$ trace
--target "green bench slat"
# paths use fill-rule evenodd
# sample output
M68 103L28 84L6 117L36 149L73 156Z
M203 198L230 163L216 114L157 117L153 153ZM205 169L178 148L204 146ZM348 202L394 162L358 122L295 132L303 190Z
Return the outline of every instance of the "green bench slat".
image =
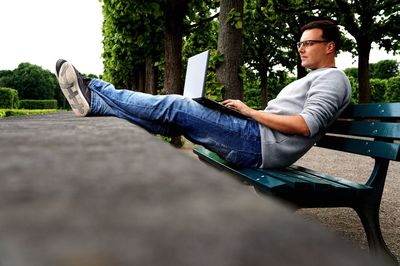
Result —
M335 136L327 135L318 141L317 146L331 149L335 150L348 152L356 154L369 156L373 157L398 161L400 160L400 154L399 152L400 148L400 144L396 143L391 143L380 141L375 141L359 139L354 139Z
M400 123L381 122L361 121L351 121L337 120L329 129L329 133L342 134L360 136L370 137L375 138L381 138L397 140L400 139Z
M245 177L247 181L251 181L259 183L268 188L272 190L276 190L285 189L288 185L283 181L264 176L258 172L256 168L247 168L241 172L236 169L216 154L208 150L201 146L193 148L194 153L199 156L199 158L217 166L222 167L240 176ZM246 177L253 176L250 180Z
M272 193L277 194L282 192L295 191L298 193L313 193L317 192L321 194L330 192L352 194L356 194L360 192L357 190L369 190L370 187L360 184L354 183L350 181L336 177L325 175L308 169L293 165L289 167L281 169L268 169L246 168L236 167L231 165L216 154L200 146L193 148L193 151L202 159L208 161L223 167L233 173L240 176L254 185L256 185Z
M243 168L231 165L216 154L204 148L205 147L198 146L192 150L201 158L216 165L222 166L224 168L242 177L247 181L249 181L254 184L255 183L259 184L267 188L272 191L279 190L282 185L285 189L289 188L306 189L311 189L312 184L308 183L303 180L291 177L283 173L280 173L277 171L268 172L262 169L252 168Z
M241 169L236 169L236 173L243 177L248 181L252 181L253 184L256 183L261 185L271 190L271 191L275 191L286 190L289 185L290 187L290 183L284 181L261 173L256 170L258 169L248 168L239 168Z
M363 104L351 105L342 113L341 117L362 118L383 118L396 119L400 118L400 103L371 103L367 104Z
M336 180L325 175L317 173L318 172L308 172L307 169L296 165L292 165L284 169L286 171L292 175L298 176L298 178L302 178L307 180L309 182L314 182L322 185L321 187L326 186L324 187L329 186L330 188L334 187L336 189L355 189L355 187L347 184L342 184Z
M287 184L288 187L295 188L301 188L306 189L307 185L304 181L300 180L300 181L292 177L286 176L283 174L278 172L272 173L269 172L256 170L257 173L254 175L246 175L242 170L247 168L241 168L239 172L245 176L245 177L257 182L258 184L259 178L259 177L272 179L279 180Z
M353 182L349 180L342 178L334 176L327 175L323 173L319 172L299 166L295 165L293 165L288 168L295 169L302 172L302 173L306 173L317 176L322 179L324 179L328 180L332 182L335 182L341 185L350 187L354 189L363 190L368 190L372 189L372 188L366 185Z
M294 184L293 188L297 190L301 189L304 190L322 190L326 191L331 190L333 186L337 189L342 188L346 189L347 187L341 185L336 183L333 183L328 180L323 179L316 176L305 174L299 171L295 171L288 168L281 169L259 169L258 171L263 173L265 175L273 176L277 178L285 181L290 180Z

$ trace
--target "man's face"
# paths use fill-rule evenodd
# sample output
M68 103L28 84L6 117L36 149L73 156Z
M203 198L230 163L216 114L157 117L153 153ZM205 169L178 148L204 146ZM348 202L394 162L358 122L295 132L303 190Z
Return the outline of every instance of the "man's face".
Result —
M317 28L313 29L305 30L302 35L300 41L302 44L298 49L301 59L301 66L311 69L315 69L323 67L331 67L332 65L331 59L328 55L332 53L332 42L327 41L322 38L322 30ZM320 41L318 42L311 42L313 41Z

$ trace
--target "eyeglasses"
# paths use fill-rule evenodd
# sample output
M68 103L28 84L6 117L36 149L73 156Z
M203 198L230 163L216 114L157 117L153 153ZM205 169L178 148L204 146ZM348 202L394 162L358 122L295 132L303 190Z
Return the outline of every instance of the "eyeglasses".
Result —
M330 42L332 41L324 40L305 40L307 41L297 42L296 44L298 49L300 49L302 47L306 48L311 46L316 43L321 43Z

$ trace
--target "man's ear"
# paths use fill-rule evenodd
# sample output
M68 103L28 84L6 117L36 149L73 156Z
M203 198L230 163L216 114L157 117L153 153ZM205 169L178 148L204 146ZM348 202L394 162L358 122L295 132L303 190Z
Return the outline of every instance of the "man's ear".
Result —
M327 48L327 52L330 53L335 53L336 51L335 47L335 43L334 42L330 42L329 44L328 42Z

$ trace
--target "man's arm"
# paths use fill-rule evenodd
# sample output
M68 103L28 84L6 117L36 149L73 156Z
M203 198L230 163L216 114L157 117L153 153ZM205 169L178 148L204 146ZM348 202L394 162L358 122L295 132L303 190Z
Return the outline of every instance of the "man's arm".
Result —
M258 111L251 108L239 100L226 100L221 103L228 107L236 110L253 119L259 123L267 127L278 131L287 134L291 134L305 136L310 136L310 131L304 119L301 115L281 115L273 114L262 111Z

